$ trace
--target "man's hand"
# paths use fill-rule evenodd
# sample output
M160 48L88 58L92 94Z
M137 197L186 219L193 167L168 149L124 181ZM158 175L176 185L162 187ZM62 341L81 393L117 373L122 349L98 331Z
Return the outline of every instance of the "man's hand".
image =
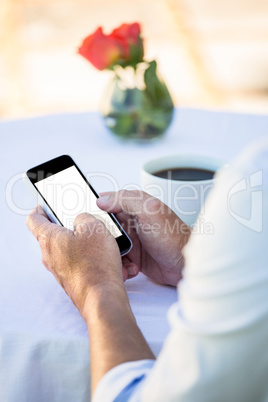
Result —
M184 261L182 253L182 248L187 242L191 232L191 228L179 219L175 213L162 202L144 192L138 191L129 191L123 190L116 193L104 193L97 201L97 205L105 211L115 213L119 221L129 235L133 243L133 247L129 254L124 257L125 261L136 265L136 270L140 270L146 275L158 283L176 286L181 277L181 272L184 265Z
M122 279L122 262L118 246L114 238L106 228L104 224L89 214L79 214L74 223L74 232L58 225L51 223L48 219L42 208L38 205L29 215L27 221L27 226L39 242L42 254L42 262L47 269L52 272L58 282L64 289L78 309L83 317L84 315L84 305L89 292L95 287L102 285L106 286L123 283ZM128 276L126 268L123 268L123 275L125 280Z
M130 307L123 280L130 276L138 273L135 264L123 257L123 267L118 245L113 237L101 221L88 214L79 214L74 223L74 232L50 222L41 207L37 206L27 218L27 226L39 242L42 254L42 261L46 268L51 271L59 283L64 289L78 309L87 324L90 340L91 383L93 392L99 380L112 368L124 362L145 359L154 359L154 356L139 329ZM126 269L130 270L130 275Z

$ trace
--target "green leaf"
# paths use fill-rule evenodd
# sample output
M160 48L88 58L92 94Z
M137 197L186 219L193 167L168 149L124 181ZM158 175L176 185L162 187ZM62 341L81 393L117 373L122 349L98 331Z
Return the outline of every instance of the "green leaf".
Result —
M169 109L173 109L173 102L170 94L164 82L160 81L157 75L157 65L155 60L151 62L150 61L149 65L144 74L145 90L147 94L151 101L152 105L156 105L169 108Z

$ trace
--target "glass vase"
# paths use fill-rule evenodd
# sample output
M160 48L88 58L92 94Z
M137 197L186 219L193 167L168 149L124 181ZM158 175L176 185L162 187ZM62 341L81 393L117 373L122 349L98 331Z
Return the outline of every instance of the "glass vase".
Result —
M110 131L122 139L134 139L140 141L148 141L160 137L164 134L172 119L174 106L171 96L163 80L160 79L157 73L156 62L154 61L148 63L139 63L135 68L130 66L123 68L118 66L114 72L114 76L104 95L101 105L101 110L105 124Z

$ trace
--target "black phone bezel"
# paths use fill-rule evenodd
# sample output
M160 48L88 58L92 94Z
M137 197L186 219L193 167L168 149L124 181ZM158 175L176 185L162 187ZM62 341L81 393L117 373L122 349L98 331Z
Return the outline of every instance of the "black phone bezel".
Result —
M63 225L51 207L35 185L39 181L49 177L66 169L74 165L78 171L81 175L90 188L94 195L99 199L99 196L84 175L72 158L68 155L62 155L46 162L36 166L30 169L26 172L28 178L33 185L44 201L52 211L55 216L62 226ZM128 252L131 248L131 242L130 240L112 213L107 213L121 232L121 236L119 236L115 239L122 255Z

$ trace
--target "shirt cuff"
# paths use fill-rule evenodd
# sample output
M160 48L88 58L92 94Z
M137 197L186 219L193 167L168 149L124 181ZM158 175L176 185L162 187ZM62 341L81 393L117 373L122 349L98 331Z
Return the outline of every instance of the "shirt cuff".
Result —
M107 402L111 401L115 402L126 401L138 401L142 382L155 364L155 360L145 359L147 360L142 360L123 363L113 368L104 375L98 384L93 396L92 402Z

